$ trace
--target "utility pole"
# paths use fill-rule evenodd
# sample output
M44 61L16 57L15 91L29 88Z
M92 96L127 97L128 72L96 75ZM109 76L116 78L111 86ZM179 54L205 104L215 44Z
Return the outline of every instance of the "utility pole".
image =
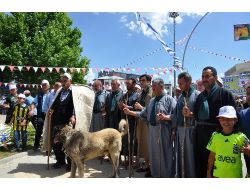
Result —
M175 20L177 16L178 18L179 14L178 12L169 12L169 17L173 18L173 36L174 34L173 40L173 44L174 58L176 54L175 50L176 52L175 47L175 40L176 42L175 36L175 32L176 20ZM176 68L175 58L174 60L174 64L173 62L174 70L174 94L175 96L176 84L176 73L175 66Z

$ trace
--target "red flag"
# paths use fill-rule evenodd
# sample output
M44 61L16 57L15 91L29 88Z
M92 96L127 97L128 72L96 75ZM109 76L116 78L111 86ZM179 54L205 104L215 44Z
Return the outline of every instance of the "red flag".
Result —
M9 67L11 71L12 73L13 71L15 66L9 66Z
M46 69L45 67L40 67L40 68L42 71L44 73Z
M30 70L30 66L26 66L27 71L29 71Z
M60 67L55 67L56 72L59 73L60 71Z

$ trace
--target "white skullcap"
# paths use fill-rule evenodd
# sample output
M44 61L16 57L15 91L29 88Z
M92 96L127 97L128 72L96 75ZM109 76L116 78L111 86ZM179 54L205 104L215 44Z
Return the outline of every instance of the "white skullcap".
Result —
M49 86L49 81L44 79L44 81L43 79L41 84L48 84Z
M22 93L26 95L27 94L31 94L29 90L26 90Z
M70 80L72 80L72 78L70 74L69 73L65 73L61 76L64 77L65 77L69 79Z
M136 83L135 88L136 88L140 90L141 90L141 87L137 84Z
M26 96L24 94L20 93L18 96L18 98L21 98L26 99Z
M10 84L9 86L9 90L16 89L17 88L15 84Z

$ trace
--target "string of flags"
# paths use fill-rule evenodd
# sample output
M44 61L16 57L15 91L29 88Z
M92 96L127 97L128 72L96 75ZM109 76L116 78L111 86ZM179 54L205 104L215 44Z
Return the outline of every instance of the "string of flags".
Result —
M28 66L21 66L5 65L0 65L0 70L3 71L7 68L12 72L15 70L19 70L21 72L23 70L29 71L32 70L35 72L37 72L39 68L43 73L46 71L52 72L54 71L58 73L60 73L60 70L63 70L64 72L68 72L68 71L72 73L72 72L77 71L78 73L82 72L84 75L86 72L86 68L75 68L59 67L44 67Z
M22 88L22 87L27 88L40 88L43 86L40 84L19 84L21 83L17 84L16 83L17 87ZM6 83L0 82L0 86L5 86L6 88L9 84L10 83Z
M173 58L175 63L174 66L177 68L181 68L182 66L181 62L179 58L180 57L175 56L175 52L165 43L166 42L162 40L159 33L153 28L151 24L146 21L145 18L143 18L137 11L136 15L137 19L140 24L140 25L145 24L153 33L155 37L159 40L163 47L169 55Z
M208 50L207 50L200 48L195 47L190 45L189 48L191 48L191 49L205 53L207 53L213 55L222 57L226 59L238 61L245 62L243 63L248 62L247 60L237 57L232 56L224 55L223 54Z

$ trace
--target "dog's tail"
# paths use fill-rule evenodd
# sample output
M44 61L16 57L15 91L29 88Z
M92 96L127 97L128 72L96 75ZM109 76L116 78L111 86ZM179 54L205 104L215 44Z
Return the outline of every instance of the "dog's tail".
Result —
M128 132L128 128L129 126L126 120L124 119L122 119L119 123L119 131L120 131L122 136L126 135Z

